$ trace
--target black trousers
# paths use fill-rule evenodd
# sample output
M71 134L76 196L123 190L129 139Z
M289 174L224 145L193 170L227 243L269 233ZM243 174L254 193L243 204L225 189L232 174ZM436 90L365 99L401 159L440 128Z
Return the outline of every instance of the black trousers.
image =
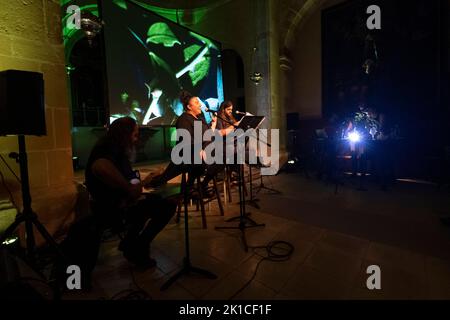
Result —
M92 212L81 219L77 219L71 227L66 238L61 244L61 250L68 259L68 263L78 265L82 272L82 281L89 284L91 274L95 267L98 257L102 236L105 229L111 228L116 231L125 230L124 244L131 249L139 250L144 254L148 249L151 242L157 235L167 224L174 215L176 208L176 202L162 198L156 195L150 195L127 208L123 209L116 208L105 202L95 202L91 203ZM64 275L66 266L60 262L58 273Z
M125 209L124 214L124 218L126 226L126 234L122 244L126 247L133 250L142 251L148 250L150 244L157 235L168 223L175 213L177 205L176 201L161 198L160 196L150 194L144 199L139 201L135 204Z
M224 164L195 164L191 165L183 164L177 165L172 162L170 162L168 166L163 173L159 178L159 182L162 184L176 177L184 172L188 172L188 185L193 185L196 178L204 174L206 174L202 182L202 186L206 187L211 180L220 172L224 170L225 166Z

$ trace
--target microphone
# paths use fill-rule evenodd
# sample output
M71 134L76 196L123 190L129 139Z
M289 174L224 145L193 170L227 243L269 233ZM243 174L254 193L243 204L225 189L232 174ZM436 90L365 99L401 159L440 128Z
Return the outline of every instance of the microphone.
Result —
M234 112L239 115L249 116L253 116L254 115L248 112L244 112L236 111Z
M217 115L217 111L213 110L210 109L206 107L205 110L206 112L213 113L215 115Z

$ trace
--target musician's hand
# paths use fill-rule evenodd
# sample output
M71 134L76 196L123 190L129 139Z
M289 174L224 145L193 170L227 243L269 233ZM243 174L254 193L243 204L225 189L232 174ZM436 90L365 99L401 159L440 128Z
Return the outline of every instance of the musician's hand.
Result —
M130 200L133 202L139 199L141 195L142 191L142 185L140 181L139 183L133 184L130 183L128 192Z
M213 131L214 130L216 129L217 121L217 117L213 115L212 118L210 125L210 127Z
M162 175L164 171L164 169L161 169L150 173L146 176L142 182L143 186L146 187L151 187L159 185L161 181Z
M201 150L200 153L200 158L203 160L201 161L206 161L206 152L203 150Z
M234 127L233 126L229 126L229 127L225 129L225 135L227 135L233 132L234 131Z

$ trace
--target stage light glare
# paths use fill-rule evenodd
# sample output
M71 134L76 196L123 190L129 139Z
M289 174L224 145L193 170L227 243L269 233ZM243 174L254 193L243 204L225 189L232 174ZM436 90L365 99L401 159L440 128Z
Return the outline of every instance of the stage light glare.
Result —
M361 139L361 137L359 133L356 130L354 131L350 133L349 133L348 137L351 142L359 142Z
M290 160L289 159L288 164L295 164L295 161L294 160Z
M9 238L5 240L2 244L3 245L10 245L14 243L18 240L18 237L11 237L13 238Z

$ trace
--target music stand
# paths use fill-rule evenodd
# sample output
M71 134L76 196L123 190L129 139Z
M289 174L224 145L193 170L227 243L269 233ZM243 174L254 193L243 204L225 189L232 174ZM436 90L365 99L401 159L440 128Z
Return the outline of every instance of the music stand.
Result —
M264 227L266 224L259 224L249 217L249 213L246 212L246 206L245 196L242 190L245 182L244 177L244 165L243 163L239 165L239 171L238 175L239 183L238 182L240 212L239 216L234 217L225 221L228 222L239 220L239 225L234 227L224 226L216 226L215 229L217 230L230 229L238 229L241 231L241 235L244 246L246 252L248 252L248 245L246 240L245 231L246 228ZM237 127L244 130L253 129L257 129L261 124L266 117L260 116L244 116Z
M257 129L261 124L264 121L265 117L261 116L244 116L237 127L239 129L247 130L250 129ZM246 203L252 206L257 209L261 209L257 202L260 200L253 197L253 178L252 173L251 164L249 164L249 177L250 199L248 200L244 200L245 202Z
M245 200L245 202L257 209L260 209L260 207L258 203L256 203L260 200L256 198L254 198L253 193L253 181L252 166L253 165L249 164L249 188L250 198L249 200Z
M188 197L189 189L186 177L186 171L183 169L181 187L181 191L183 194L184 209L185 219L184 217L185 225L185 256L183 260L183 268L170 278L161 286L160 290L163 291L173 284L177 279L184 275L187 275L191 273L196 273L204 276L209 279L217 279L216 275L206 270L195 267L191 265L190 256L189 232L188 219ZM200 197L201 195L201 187L200 189Z
M263 189L267 190L268 192L268 194L273 194L271 195L277 194L281 194L281 191L272 188L266 187L264 184L263 177L261 174L259 175L260 183L258 187L257 185L257 189L256 193L258 193ZM267 138L265 142L263 140L263 143L267 146L271 148L272 146L271 144L267 142ZM252 198L252 188L250 188L250 195ZM251 173L251 165L250 168L250 175L252 178ZM265 165L261 164L260 168ZM257 201L259 201L258 198ZM250 187L252 186L251 184Z
M244 116L236 127L238 129L243 129L244 131L250 129L258 129L260 125L261 125L265 118L264 116Z

